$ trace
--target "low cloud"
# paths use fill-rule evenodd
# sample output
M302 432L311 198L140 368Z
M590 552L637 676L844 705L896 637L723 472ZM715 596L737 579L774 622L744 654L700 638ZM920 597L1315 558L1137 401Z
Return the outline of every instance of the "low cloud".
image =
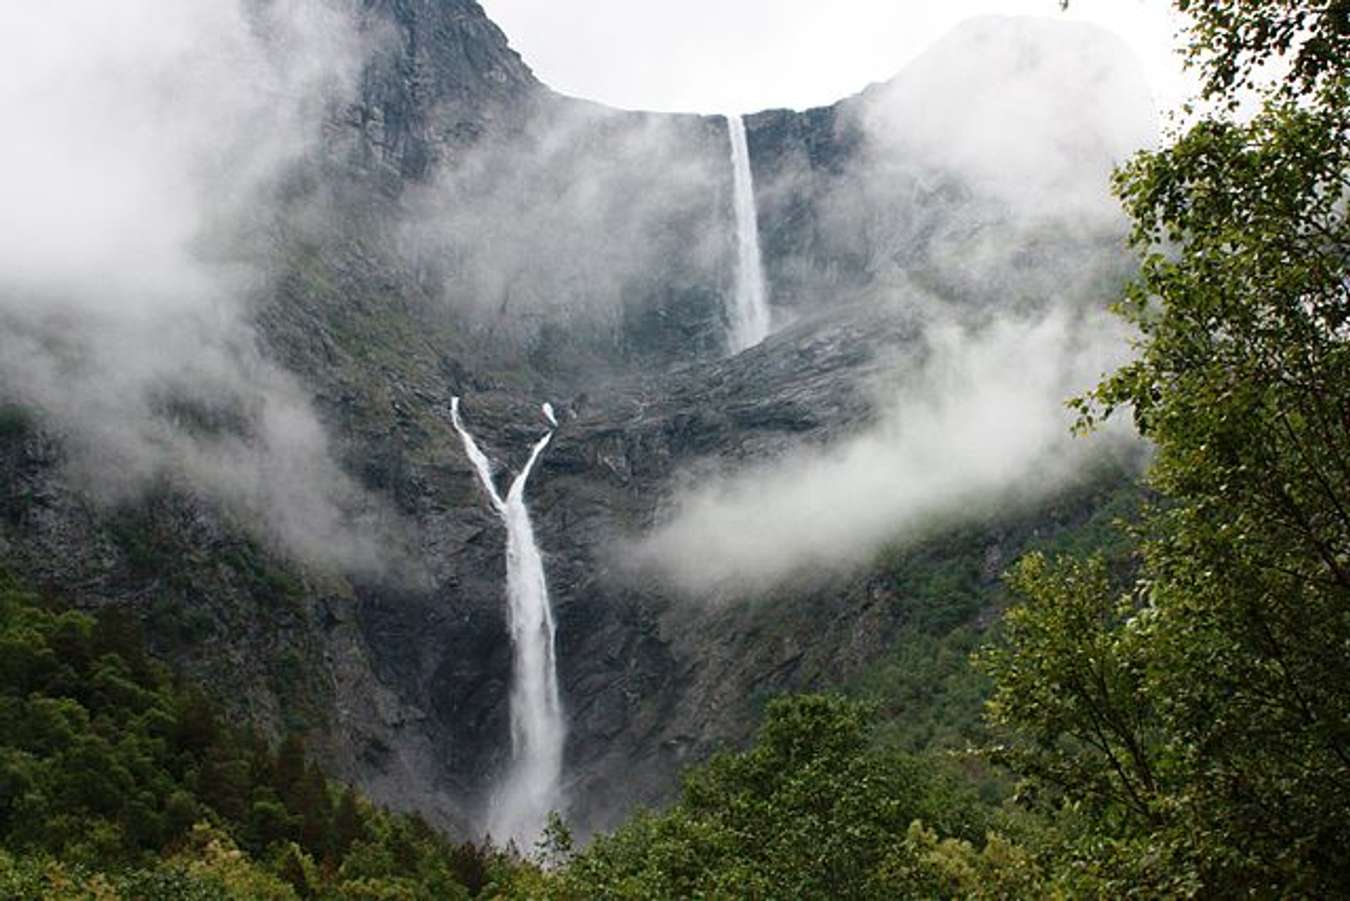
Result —
M710 310L727 274L726 260L730 247L730 152L724 125L716 119L623 112L583 101L554 97L517 131L505 129L467 150L409 203L413 211L404 228L402 248L439 275L446 304L469 327L507 339L515 348L527 348L549 327L567 329L573 341L619 344L633 317L694 295Z
M691 592L764 590L803 574L842 570L869 561L885 544L921 539L938 529L1030 503L1066 486L1108 455L1127 461L1139 457L1139 444L1116 430L1086 442L1070 435L1072 417L1062 400L1094 383L1107 368L1121 360L1124 343L1120 328L1103 319L1057 311L1030 319L998 322L978 329L949 322L932 323L925 332L921 363L890 396L881 398L877 425L823 450L800 450L785 459L701 484L675 498L672 517L635 547L635 558Z
M157 0L65 0L43 4L7 4L0 12L0 53L7 61L7 79L0 87L0 113L9 128L0 156L0 396L40 408L48 424L67 439L72 471L93 494L113 501L134 495L151 479L168 476L205 493L306 559L374 568L380 555L358 520L373 508L335 463L318 420L298 383L267 358L249 321L249 303L267 287L249 258L267 224L269 193L297 162L314 150L330 106L352 90L364 56L349 14L335 5L294 0L164 3Z
M1110 170L1156 138L1157 116L1141 64L1122 40L1098 26L1030 17L989 16L970 20L951 32L906 68L896 80L868 91L862 115L868 135L883 154L903 158L931 170L958 173L978 194L1001 202L1029 219L1069 220L1092 227L1115 221L1121 212L1107 189Z

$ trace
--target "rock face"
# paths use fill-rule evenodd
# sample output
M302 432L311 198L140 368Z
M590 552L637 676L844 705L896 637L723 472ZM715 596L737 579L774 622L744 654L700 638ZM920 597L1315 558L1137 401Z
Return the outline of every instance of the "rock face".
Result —
M347 139L359 164L382 168L401 179L422 179L453 155L455 149L472 143L543 89L528 67L509 46L506 37L472 0L365 0L361 24L372 35L374 50L361 78L359 97L346 113Z
M60 437L18 406L0 409L0 550L8 564L83 604L133 604L157 648L274 732L303 729L334 771L387 804L421 810L451 828L471 833L510 754L507 700L511 676L504 603L504 536L449 423L450 396L463 395L465 416L498 470L516 471L544 428L538 404L552 401L562 424L531 482L529 499L554 598L567 734L568 815L583 833L669 795L677 768L750 734L758 704L773 693L835 684L876 657L904 620L894 581L878 570L829 575L761 597L687 598L652 578L635 577L620 548L665 515L682 479L842 439L872 422L874 384L920 348L921 325L906 300L932 296L978 309L1114 279L1123 269L1115 223L1069 228L1046 218L1033 223L976 184L880 141L871 126L878 90L821 110L761 112L747 119L765 260L780 329L761 345L728 359L723 298L732 287L734 248L726 125L723 118L620 113L549 93L472 0L366 0L358 16L374 47L355 98L335 106L322 157L297 179L303 196L277 204L275 238L259 254L270 280L255 309L268 354L299 378L330 433L343 466L400 524L386 573L361 574L300 565L184 484L168 482L151 497L111 506L82 495L64 472ZM990 554L1002 554L998 526L991 525Z

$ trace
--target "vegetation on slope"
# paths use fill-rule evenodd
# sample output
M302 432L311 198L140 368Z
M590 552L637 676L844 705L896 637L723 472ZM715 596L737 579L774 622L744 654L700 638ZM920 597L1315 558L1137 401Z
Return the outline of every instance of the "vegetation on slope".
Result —
M1001 518L995 530L1000 539L992 546L986 527L968 527L950 531L920 544L893 549L878 565L894 581L902 626L880 658L843 686L847 694L867 700L878 708L878 739L908 752L961 751L990 740L982 713L992 684L974 664L971 654L1000 630L1000 614L1012 600L1002 575L1005 560L1029 552L1101 554L1116 572L1129 572L1133 552L1124 527L1137 519L1144 494L1133 472L1104 468L1093 480L1057 499L1054 510ZM986 792L994 794L1004 781L987 772Z
M957 839L983 840L992 812L956 777L928 761L900 752L879 749L871 740L868 711L863 705L825 696L801 696L771 702L755 746L747 752L721 755L687 774L679 802L662 814L641 814L613 835L598 839L554 878L552 890L558 897L591 898L620 897L665 898L713 897L892 898L930 874L917 844L906 839L910 824L920 820Z
M507 854L471 844L453 845L416 816L392 815L376 809L351 790L331 786L294 737L274 749L256 735L227 724L200 690L176 682L146 654L136 623L126 613L109 609L96 616L50 607L0 571L0 897L253 898L468 898L495 880L504 885L526 868Z

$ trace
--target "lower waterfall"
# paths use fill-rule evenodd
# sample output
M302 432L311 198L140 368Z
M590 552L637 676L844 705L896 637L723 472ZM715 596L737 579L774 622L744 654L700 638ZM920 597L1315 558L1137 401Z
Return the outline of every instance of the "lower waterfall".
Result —
M527 853L545 826L549 812L561 806L560 785L565 728L558 688L555 653L555 629L543 563L524 498L527 480L538 459L554 435L551 429L535 444L526 465L514 479L504 500L495 490L490 463L463 424L459 411L460 397L452 397L452 421L492 503L507 528L507 593L510 634L513 648L513 677L510 698L512 765L494 795L488 818L488 830L497 841L512 840ZM550 404L543 407L550 425L556 425Z

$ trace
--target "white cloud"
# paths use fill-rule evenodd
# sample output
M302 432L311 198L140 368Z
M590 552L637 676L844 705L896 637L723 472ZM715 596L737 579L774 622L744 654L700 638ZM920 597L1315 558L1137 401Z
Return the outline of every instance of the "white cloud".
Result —
M1056 0L840 0L828 4L813 0L686 0L678 3L623 0L483 0L486 9L544 81L558 90L624 108L671 111L750 112L773 107L803 108L829 104L872 83L886 80L962 20L981 15L1035 15L1096 23L1118 34L1142 61L1160 109L1170 108L1187 93L1171 40L1178 21L1167 0L1075 0L1065 14Z
M266 216L268 188L317 141L325 106L353 84L363 56L348 17L335 7L298 0L165 3L158 0L58 0L40 4L5 4L0 10L0 57L6 60L6 80L0 86L0 116L8 132L0 147L0 375L0 392L39 407L69 440L75 470L99 496L121 498L160 474L185 479L308 558L375 566L375 545L344 524L364 506L359 490L340 472L300 386L263 356L246 312L260 282L243 249Z
M679 496L671 519L629 550L641 568L655 568L680 586L700 594L716 590L740 593L769 588L790 578L866 563L885 543L918 539L944 526L1037 500L1069 483L1105 451L1116 452L1131 446L1119 433L1087 443L1070 435L1072 419L1062 400L1094 383L1109 366L1121 359L1125 344L1120 329L1099 315L1084 318L1061 310L1026 319L1006 320L980 329L939 322L928 325L917 371L906 376L903 388L878 401L879 424L824 450L801 450L787 459L705 482Z

